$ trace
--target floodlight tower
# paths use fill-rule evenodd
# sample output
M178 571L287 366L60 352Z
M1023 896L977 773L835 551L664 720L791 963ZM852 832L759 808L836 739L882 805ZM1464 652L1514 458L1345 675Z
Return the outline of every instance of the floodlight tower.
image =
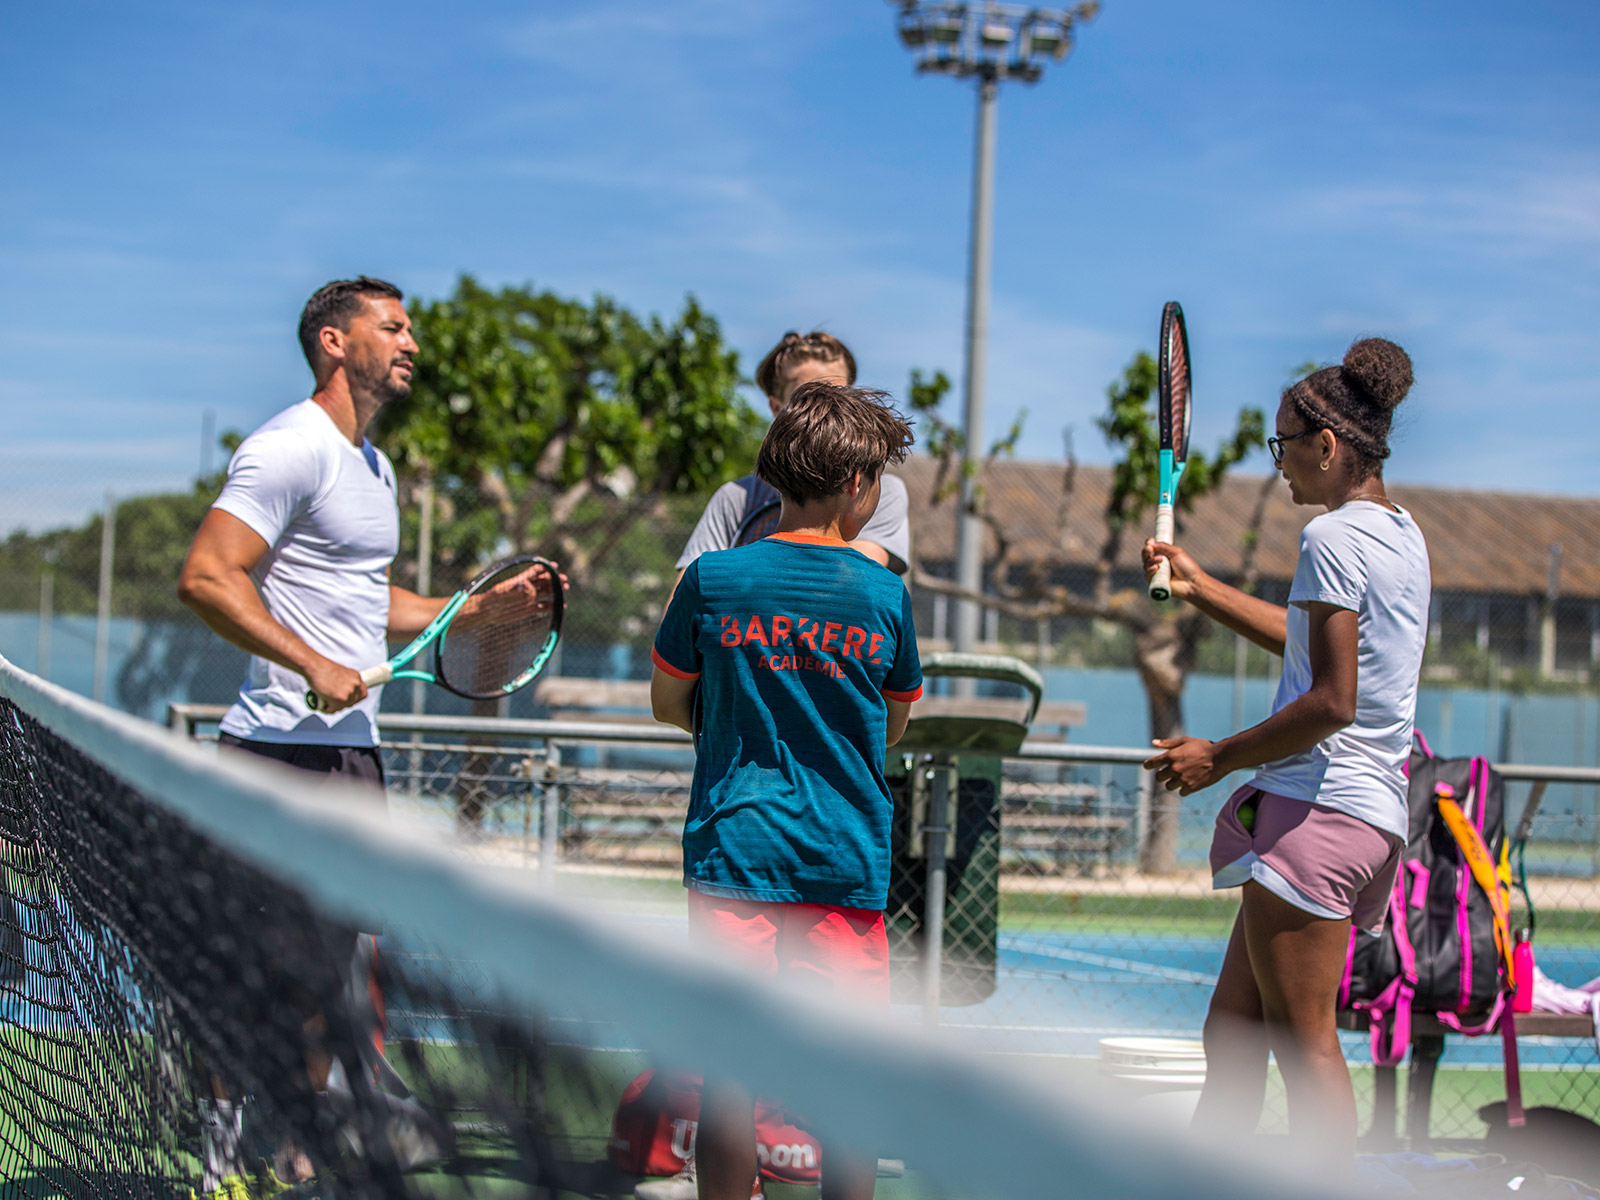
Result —
M1010 79L1035 84L1043 75L1043 62L1064 60L1072 48L1076 24L1092 19L1100 8L1096 0L1085 0L1072 8L1054 9L995 2L935 2L931 0L889 0L899 11L897 22L900 41L916 55L918 73L938 73L979 82L965 343L962 477L957 536L956 583L969 592L981 591L983 530L976 514L976 465L982 453L985 357L990 281L996 100L1000 83ZM956 604L953 645L957 651L973 651L977 641L979 610L975 602L963 599Z

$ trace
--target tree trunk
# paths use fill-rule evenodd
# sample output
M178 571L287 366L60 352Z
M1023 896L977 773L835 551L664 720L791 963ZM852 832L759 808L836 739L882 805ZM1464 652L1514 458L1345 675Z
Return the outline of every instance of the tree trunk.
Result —
M1163 620L1135 632L1134 645L1138 669L1147 694L1150 733L1153 740L1183 735L1182 696L1188 670L1184 660L1192 658L1192 653L1187 653L1182 629L1177 621ZM1182 797L1157 786L1149 797L1148 816L1139 853L1139 869L1144 874L1165 875L1174 872Z
M466 754L454 783L458 834L471 838L481 834L484 814L500 798L493 783L498 757L492 753L473 750ZM495 717L503 715L500 700L471 700L471 716L476 717ZM497 739L492 735L471 734L465 739L468 746L493 746Z

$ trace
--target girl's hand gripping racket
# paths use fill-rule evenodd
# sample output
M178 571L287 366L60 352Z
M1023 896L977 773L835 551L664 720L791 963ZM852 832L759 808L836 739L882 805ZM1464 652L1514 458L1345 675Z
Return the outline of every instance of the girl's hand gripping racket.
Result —
M1165 303L1161 317L1157 407L1160 454L1160 475L1155 541L1170 545L1175 533L1174 500L1186 461L1192 411L1191 383L1187 337L1181 306L1176 301ZM1154 601L1167 601L1171 595L1171 563L1163 557L1149 583L1149 594Z
M370 688L398 678L413 678L435 683L469 699L492 699L511 694L531 681L546 665L558 641L564 606L564 588L559 570L547 560L531 556L518 556L494 563L453 596L424 631L389 661L361 671L361 679ZM433 646L432 670L407 666ZM305 703L314 711L321 709L321 697L308 690Z

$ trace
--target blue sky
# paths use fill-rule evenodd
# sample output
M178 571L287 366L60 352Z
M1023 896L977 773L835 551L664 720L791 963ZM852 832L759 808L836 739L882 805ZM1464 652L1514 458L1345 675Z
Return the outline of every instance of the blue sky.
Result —
M459 272L583 295L604 290L637 310L672 312L691 291L719 316L748 369L785 328L824 325L851 342L867 382L900 392L913 365L960 373L974 101L971 85L915 75L883 0L588 0L578 4L65 3L12 7L0 32L0 290L0 532L77 522L101 497L184 486L199 467L202 413L245 430L309 390L292 331L300 304L325 279L367 271L425 297L447 293ZM1199 446L1212 442L1241 403L1272 407L1289 368L1309 358L1332 362L1359 333L1387 333L1413 352L1419 383L1400 415L1391 480L1593 495L1588 459L1600 440L1595 321L1600 261L1600 7L1588 2L1230 3L1108 0L1071 57L1034 88L1010 84L1000 100L989 428L1027 408L1026 457L1058 457L1067 427L1083 460L1107 457L1092 424L1108 383L1138 348L1153 346L1161 302L1178 297L1191 318Z

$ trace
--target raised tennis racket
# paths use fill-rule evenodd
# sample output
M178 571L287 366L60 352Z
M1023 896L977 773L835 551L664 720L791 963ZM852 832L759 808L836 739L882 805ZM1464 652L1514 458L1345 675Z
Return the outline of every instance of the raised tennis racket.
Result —
M1158 383L1159 471L1160 475L1155 537L1158 542L1170 544L1175 534L1174 502L1186 461L1192 413L1192 397L1187 334L1181 306L1174 301L1164 304L1161 320ZM1171 595L1171 568L1169 560L1163 559L1149 582L1149 594L1154 601L1167 601Z
M536 677L551 657L559 637L564 607L564 590L559 570L551 563L535 556L517 556L492 564L452 597L427 628L390 660L360 672L368 688L404 677L432 682L469 699L495 699L513 693ZM308 690L305 703L316 712L321 706L320 697ZM414 665L431 646L431 670Z

